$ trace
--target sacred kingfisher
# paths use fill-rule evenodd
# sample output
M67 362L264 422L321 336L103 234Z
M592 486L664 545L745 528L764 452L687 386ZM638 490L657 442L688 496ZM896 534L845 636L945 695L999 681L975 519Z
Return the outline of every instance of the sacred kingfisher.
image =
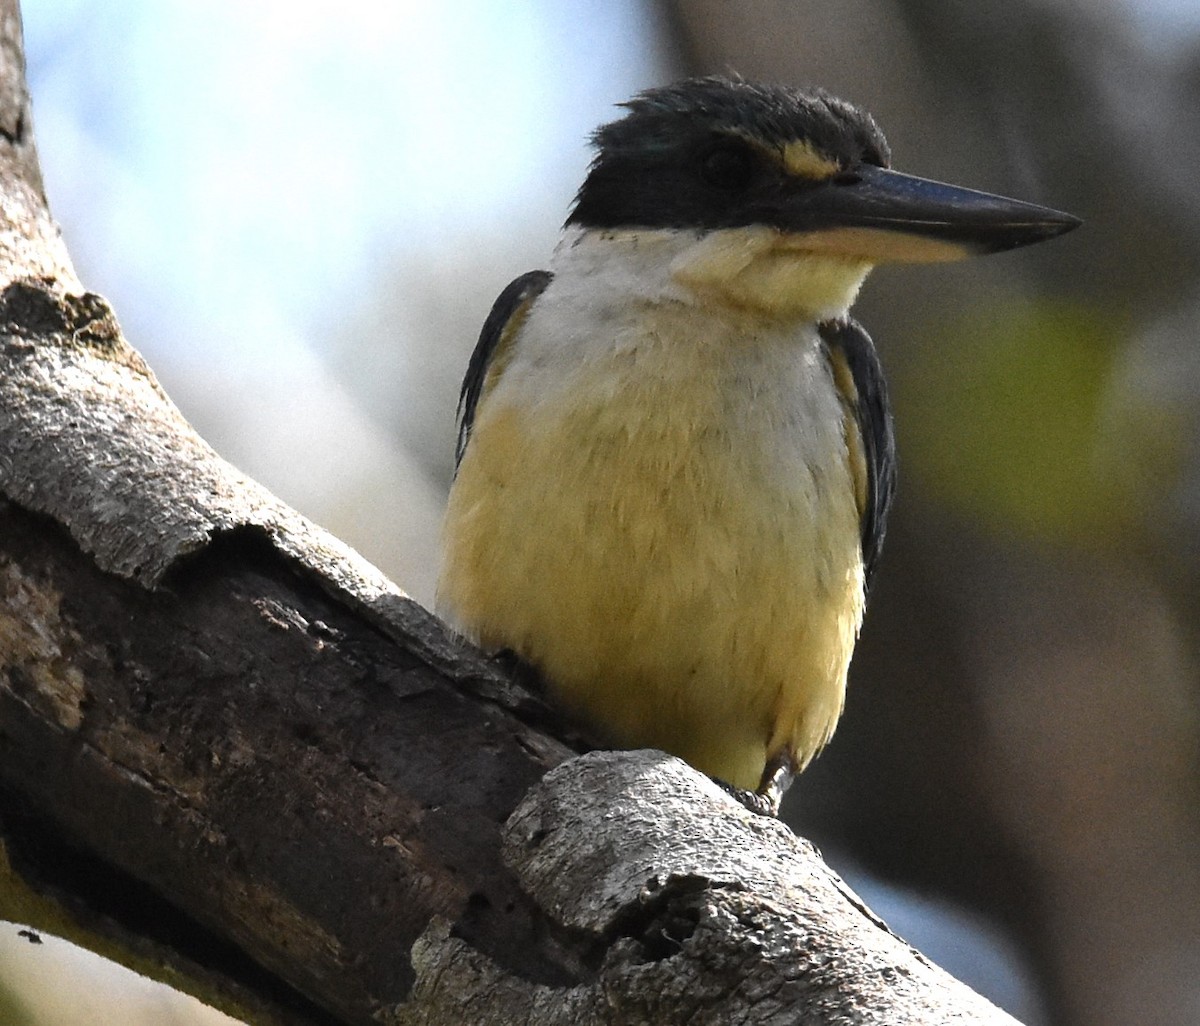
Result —
M886 385L873 342L847 312L870 269L878 263L947 261L1047 240L1080 224L1066 212L892 172L888 144L869 114L826 93L710 77L645 91L624 105L627 113L594 133L596 153L547 269L521 275L500 295L483 327L462 385L456 471L444 525L437 609L461 632L487 649L509 650L536 670L552 701L606 744L663 749L739 789L756 792L763 808L775 812L786 785L828 741L842 710L848 670L895 485L893 428Z

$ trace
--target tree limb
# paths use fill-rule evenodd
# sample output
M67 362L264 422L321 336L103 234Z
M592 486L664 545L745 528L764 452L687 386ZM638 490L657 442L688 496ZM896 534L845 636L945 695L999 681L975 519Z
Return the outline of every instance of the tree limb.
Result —
M80 286L46 210L29 125L15 0L0 0L0 751L0 914L70 937L254 1021L299 1023L702 1022L1012 1022L889 934L804 843L778 823L751 816L685 764L655 753L596 754L564 763L572 750L544 732L550 714L493 663L460 642L363 559L226 464L191 430L121 333L109 305Z
M1011 1019L933 965L888 930L823 862L815 849L778 821L750 813L678 759L647 751L629 753L595 752L552 770L515 811L504 832L504 858L524 889L548 916L564 950L570 950L574 985L553 988L513 979L452 935L446 923L436 919L413 950L417 977L413 1001L392 1022L408 1024L535 1022L542 1024L662 1023L717 1024L870 1023L1013 1023Z

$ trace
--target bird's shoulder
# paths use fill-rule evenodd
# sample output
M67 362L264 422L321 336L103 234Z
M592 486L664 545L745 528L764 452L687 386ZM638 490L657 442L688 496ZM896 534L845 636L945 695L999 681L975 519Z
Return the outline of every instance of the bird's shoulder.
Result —
M847 413L847 440L850 448L851 466L856 480L864 566L869 584L882 547L895 487L896 461L892 411L883 369L873 342L864 328L852 318L846 318L820 323L819 331L839 394Z
M467 367L461 387L458 408L458 432L456 448L456 463L460 463L467 446L478 405L487 388L491 372L500 366L520 327L538 296L546 289L553 277L551 271L533 270L519 276L500 293L485 321Z

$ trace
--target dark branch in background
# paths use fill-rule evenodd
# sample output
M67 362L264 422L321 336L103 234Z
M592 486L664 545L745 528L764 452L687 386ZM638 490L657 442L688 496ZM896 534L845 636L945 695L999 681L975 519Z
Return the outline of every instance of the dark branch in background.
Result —
M294 1023L707 1022L1012 1022L917 955L871 917L809 848L778 823L751 816L684 764L654 753L596 754L562 764L571 751L536 727L546 712L491 663L461 644L369 564L223 462L187 425L122 336L108 304L80 286L45 208L30 134L15 0L0 4L0 270L0 915L69 937L253 1020Z

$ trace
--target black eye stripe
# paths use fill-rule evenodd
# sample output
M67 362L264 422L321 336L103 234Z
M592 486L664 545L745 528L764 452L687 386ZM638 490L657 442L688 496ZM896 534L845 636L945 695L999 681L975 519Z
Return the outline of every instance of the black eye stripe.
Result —
M755 176L757 162L754 156L745 145L734 142L723 142L710 148L699 159L699 172L702 179L709 185L725 190L736 190L746 187Z

